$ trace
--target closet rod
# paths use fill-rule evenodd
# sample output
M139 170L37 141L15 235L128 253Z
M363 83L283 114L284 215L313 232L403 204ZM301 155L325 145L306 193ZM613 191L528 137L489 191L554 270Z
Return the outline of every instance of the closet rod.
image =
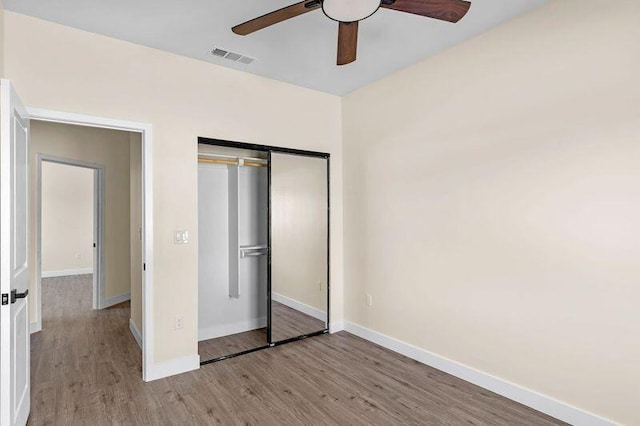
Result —
M203 162L217 162L221 164L238 165L241 160L243 164L245 164L256 167L263 165L266 167L268 160L260 158L246 157L241 157L229 155L212 153L198 153L199 160ZM208 160L217 160L215 161L206 161Z
M233 165L239 165L239 161L235 160L225 159L219 159L205 158L199 157L197 162L210 163L220 164ZM243 164L244 166L259 167L265 167L268 165L253 161L244 161Z
M236 155L232 155L212 153L200 152L197 154L201 157L211 157L216 158L231 159L236 160L240 158L246 161L266 162L267 160L263 158L253 157L240 157Z

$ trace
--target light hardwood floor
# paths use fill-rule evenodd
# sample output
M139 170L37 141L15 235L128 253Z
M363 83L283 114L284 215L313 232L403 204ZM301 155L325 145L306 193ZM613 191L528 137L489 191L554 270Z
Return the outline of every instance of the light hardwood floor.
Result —
M266 346L267 344L266 328L262 328L249 331L212 339L205 340L198 343L198 351L201 362L218 358L224 356L236 354L245 351Z
M80 277L47 279L43 283L43 331L32 336L32 408L29 425L101 425L105 424L162 425L218 424L225 425L469 425L552 425L560 422L480 388L353 336L345 332L315 337L204 366L200 370L148 383L141 381L141 353L128 328L129 308L127 303L101 311L91 311L90 277Z

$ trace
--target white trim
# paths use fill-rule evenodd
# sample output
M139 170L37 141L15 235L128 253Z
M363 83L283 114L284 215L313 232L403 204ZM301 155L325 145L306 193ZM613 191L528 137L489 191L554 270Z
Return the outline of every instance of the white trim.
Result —
M0 204L0 271L0 292L6 295L10 293L12 283L15 277L25 273L29 284L29 271L24 269L30 267L28 252L24 263L16 272L12 264L11 233L12 225L12 182L11 173L15 167L11 167L12 157L12 150L15 145L11 139L13 135L12 129L16 120L26 118L27 139L25 143L26 152L28 155L30 143L30 130L28 120L28 113L24 108L10 81L6 79L0 79L0 132ZM16 329L10 329L15 325L12 321L14 313L10 305L4 305L0 310L0 369L0 424L5 425L25 424L29 413L29 381L20 397L17 389L11 389L13 383L11 379L12 367L16 369L16 364L12 362L13 358L12 351L17 338ZM25 318L28 324L29 297L15 309L26 309ZM30 248L30 219L26 220L26 249ZM29 340L27 337L25 357L30 358ZM28 359L25 367L27 380L30 374L30 363ZM28 195L26 201L27 219L31 203ZM27 191L30 183L30 177L27 173L26 179ZM20 402L14 401L19 397Z
M103 299L101 306L100 304L100 309L104 309L118 304L122 303L131 299L131 292L127 292L113 297Z
M158 375L150 373L155 370L153 351L154 335L153 284L153 163L152 149L153 145L153 132L151 124L63 112L37 108L27 108L30 118L36 120L121 130L126 131L140 133L142 142L143 191L143 261L146 265L143 275L142 289L143 367L143 380L149 381Z
M41 272L41 278L50 278L67 276L84 275L93 273L93 268L87 268L83 269L71 269L65 270L49 271L45 271Z
M11 136L11 127L10 114L4 113L11 111L11 87L8 81L2 79L0 85L0 136L0 141L8 141L0 144L0 229L11 229L10 211L11 213L10 195L11 169L10 165L11 153L11 147L9 143ZM10 414L11 400L11 381L9 377L11 356L10 345L3 342L10 342L9 337L4 336L5 330L9 330L10 310L3 307L0 310L0 358L0 425L12 423ZM9 232L0 232L0 293L9 293L11 289L10 282L11 275L10 270L11 261L10 257L11 241Z
M198 331L198 341L202 341L235 334L258 329L263 328L267 326L267 320L266 316L261 318L257 318L224 325L201 328Z
M200 368L200 355L191 355L164 362L154 364L153 369L150 369L149 376L144 380L151 381L195 370Z
M331 322L330 325L329 330L330 328L330 333L332 334L345 330L345 326L344 321L334 321L336 322Z
M103 303L105 284L104 266L105 262L105 247L104 240L105 230L106 184L105 167L100 164L74 159L38 153L36 173L37 182L36 207L36 257L35 261L36 267L36 280L38 304L36 308L37 320L41 322L42 308L42 281L43 275L42 270L42 163L47 162L93 170L93 240L97 244L93 254L93 268L98 272L92 276L92 309L100 309Z
M36 333L42 330L42 325L41 321L37 321L39 322L34 322L29 324L29 333L32 334Z
M110 118L100 117L74 113L57 111L40 108L26 107L27 111L31 119L40 121L44 121L56 123L70 124L88 127L93 127L118 130L141 133L151 129L151 124Z
M151 371L154 365L153 349L154 343L154 321L155 323L153 304L153 272L154 268L153 249L154 230L153 213L153 183L152 128L150 124L142 127L142 138L143 196L142 204L143 214L142 230L143 236L143 260L146 266L143 272L142 285L142 299L143 375L143 380L150 381Z
M457 362L353 323L345 321L345 330L357 336L447 373L534 409L560 420L571 424L585 426L608 426L617 425L613 421L588 412L558 400Z
M272 300L282 304L305 314L313 317L326 323L327 319L327 315L326 312L283 295L272 291L271 296Z
M142 349L142 337L137 327L131 318L130 317L129 324L129 328L135 340L140 348Z

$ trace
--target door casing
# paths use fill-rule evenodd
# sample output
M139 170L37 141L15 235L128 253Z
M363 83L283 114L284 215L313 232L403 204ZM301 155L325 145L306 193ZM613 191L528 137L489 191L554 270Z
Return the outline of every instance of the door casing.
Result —
M93 271L92 304L93 309L102 309L104 298L104 256L105 250L104 243L105 221L105 169L103 165L95 163L44 154L39 153L37 157L37 169L36 222L36 260L37 312L37 321L32 326L32 333L42 330L42 205L42 163L46 162L88 169L93 170L94 189L93 194L93 243L97 245L93 251Z
M154 243L153 222L153 128L151 124L118 119L101 117L44 109L27 107L27 112L32 120L126 131L140 134L142 145L142 237L143 244L142 287L142 376L144 381L151 381L177 373L169 372L160 365L156 365L153 354L154 330L154 311L153 307L154 283L153 274L154 258L153 241Z

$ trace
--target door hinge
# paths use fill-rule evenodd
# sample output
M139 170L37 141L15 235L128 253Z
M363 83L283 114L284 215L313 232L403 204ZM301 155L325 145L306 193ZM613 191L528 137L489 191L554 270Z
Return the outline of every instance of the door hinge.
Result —
M146 271L146 263L143 263L143 271Z
M93 243L93 248L96 248L97 247L96 243Z
M8 305L9 303L9 294L3 292L2 297L1 305Z

